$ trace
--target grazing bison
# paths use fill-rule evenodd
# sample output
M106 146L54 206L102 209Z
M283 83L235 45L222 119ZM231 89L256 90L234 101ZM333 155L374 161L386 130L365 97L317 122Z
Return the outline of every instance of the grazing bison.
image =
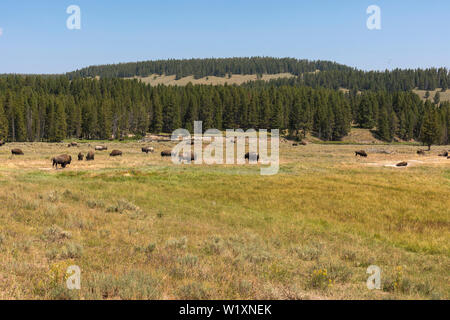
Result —
M179 160L181 161L183 160L188 161L192 161L196 160L196 154L193 152L185 152L187 153L179 154Z
M118 150L112 150L112 152L110 154L111 157L120 156L122 156L122 151Z
M75 147L79 145L75 142L70 142L68 145L68 147Z
M70 156L66 154L62 154L64 155L60 155L51 159L52 161L52 166L57 168L59 163L59 166L60 164L62 168L64 168L69 164L70 164L72 159L71 156Z
M171 150L165 150L161 152L161 157L171 157L172 155L172 154Z
M449 155L447 151L443 151L442 153L437 156L448 157L448 155Z
M0 140L0 146L6 145L4 144L6 143L2 140Z
M408 163L406 162L399 162L401 163L397 163L396 166L399 167L404 167L408 166Z
M421 149L419 150L417 150L417 154L420 155L425 155L425 151Z
M250 161L258 161L259 159L259 154L255 153L251 152L253 153L247 152L245 155L245 159L248 159Z
M84 154L82 154L81 151L78 155L78 161L82 161L84 158Z
M96 146L95 149L97 151L103 151L109 149L105 146Z
M12 149L11 151L12 155L24 155L23 151L20 149L19 149L15 148L17 149Z
M304 146L306 146L308 143L305 141L301 141L300 144Z
M297 143L293 143L292 146L298 146L298 144Z
M149 152L153 153L154 152L154 148L152 147L143 147L142 149L142 153L143 152L148 154Z
M87 153L86 157L86 161L90 161L94 160L94 157L95 155L93 151L91 151Z
M363 150L358 150L360 151L355 151L355 156L366 157L368 156L366 152Z

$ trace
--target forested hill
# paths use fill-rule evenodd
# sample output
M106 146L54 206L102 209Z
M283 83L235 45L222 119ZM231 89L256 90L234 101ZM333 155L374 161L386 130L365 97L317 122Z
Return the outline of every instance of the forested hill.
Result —
M450 72L445 68L439 68L404 70L398 69L390 71L363 71L333 62L325 61L312 61L289 58L253 57L249 58L224 58L169 60L161 60L126 63L108 65L92 66L66 74L71 79L89 77L112 78L146 77L152 75L175 75L177 80L187 76L192 76L197 79L209 76L226 77L233 74L248 75L255 75L289 73L298 77L286 79L272 80L270 85L290 85L320 87L334 89L343 88L352 90L383 90L391 92L400 91L408 91L413 89L432 90L439 88L445 91L450 83Z
M224 77L229 74L266 74L289 73L295 75L299 75L310 72L332 70L348 70L352 68L329 61L311 61L288 58L252 57L250 58L219 58L197 59L187 59L177 60L175 59L124 63L108 65L92 66L66 74L71 78L81 77L122 78L138 76L145 77L154 74L163 75L175 75L179 78L192 75L195 78L200 78L208 76L213 76Z

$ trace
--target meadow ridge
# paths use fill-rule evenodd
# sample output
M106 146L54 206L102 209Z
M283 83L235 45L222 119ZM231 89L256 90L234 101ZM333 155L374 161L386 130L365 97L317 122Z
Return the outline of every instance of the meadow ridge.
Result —
M450 160L436 155L450 146L435 146L424 156L416 155L417 145L377 145L311 144L293 147L292 142L281 140L280 145L280 170L276 176L260 176L259 165L175 165L167 158L162 158L159 153L174 146L173 142L101 141L78 141L78 147L67 148L67 143L8 143L0 148L0 299L312 299L449 299L450 235ZM70 264L81 267L81 290L66 290L65 271ZM371 264L381 267L382 290L368 290L366 270ZM72 163L64 169L53 169L50 158L63 153L72 155ZM95 161L76 161L78 152L86 153L99 144L107 145L108 151L95 151ZM355 157L354 150L367 150L368 158ZM145 146L154 146L155 153L144 154L140 149ZM114 149L121 150L124 156L112 158L108 155ZM11 156L12 148L22 148L24 156ZM394 167L399 161L408 161L407 168Z

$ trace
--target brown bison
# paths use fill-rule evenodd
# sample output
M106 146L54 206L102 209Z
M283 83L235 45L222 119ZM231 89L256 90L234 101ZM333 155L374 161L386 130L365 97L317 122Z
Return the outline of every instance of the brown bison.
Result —
M192 161L196 160L196 154L193 152L185 152L187 153L179 154L179 160L181 161L183 160L188 161Z
M68 145L68 147L75 147L79 145L75 142L70 142Z
M437 156L448 157L449 153L448 155L448 151L443 151L442 153Z
M304 146L306 146L308 143L305 141L301 141L300 144Z
M23 151L21 149L15 148L17 149L12 149L11 151L12 155L24 155Z
M122 156L122 151L118 150L112 150L112 152L110 154L111 157L120 156Z
M143 147L142 149L142 153L143 152L148 154L149 152L153 153L154 152L154 148L152 147Z
M404 167L408 166L408 163L406 162L399 162L401 163L397 163L396 166L399 167Z
M248 159L250 161L259 161L259 154L255 153L251 152L253 153L247 152L245 155L245 159Z
M366 157L368 156L366 152L363 150L358 150L360 151L355 151L355 156Z
M78 161L82 161L84 158L84 154L80 152L78 155Z
M417 154L420 155L425 155L425 151L421 149L419 150L417 150Z
M161 157L171 157L172 155L172 154L171 150L163 150L161 153Z
M0 146L6 145L4 144L6 143L2 140L0 140Z
M93 151L89 151L86 156L86 161L90 161L94 160L94 157L95 155Z
M96 146L95 149L97 151L103 151L109 149L105 146Z
M60 155L51 159L52 161L52 167L56 167L57 170L58 164L61 165L62 168L64 168L69 164L70 164L72 160L71 156L67 155L68 154L62 154L64 155Z
M292 146L298 146L298 143L293 143Z

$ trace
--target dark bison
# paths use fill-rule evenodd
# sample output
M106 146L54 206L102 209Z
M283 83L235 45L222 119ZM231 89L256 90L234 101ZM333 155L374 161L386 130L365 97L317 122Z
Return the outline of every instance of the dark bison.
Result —
M17 149L12 149L11 151L12 155L24 155L23 151L21 149L15 148Z
M292 146L298 146L298 143L293 143Z
M6 145L4 144L6 143L2 140L0 140L0 146Z
M94 157L95 155L93 151L91 151L87 153L86 157L86 161L90 161L94 160Z
M78 155L78 161L82 161L84 158L84 154L82 154L81 151Z
M363 150L358 150L360 151L355 151L355 156L366 157L368 156L366 152Z
M300 144L304 146L308 144L306 141L301 141Z
M443 151L442 153L437 156L448 157L448 155L449 155L447 151Z
M185 152L187 153L179 154L179 160L181 161L183 160L188 161L192 161L196 160L196 154L193 152Z
M142 149L142 153L143 152L148 154L149 152L153 153L154 152L154 148L152 147L143 147Z
M71 156L70 156L66 154L62 154L64 155L60 155L51 159L52 161L52 166L57 168L59 163L59 166L60 164L62 168L64 168L69 164L70 164L72 160Z
M172 155L172 154L171 150L163 150L161 153L161 157L171 157Z
M421 149L419 150L417 150L417 154L420 155L425 155L425 151Z
M259 161L259 154L251 152L252 153L248 152L245 155L245 159L248 159L250 161Z
M397 163L396 166L399 167L404 167L408 166L408 163L406 162L399 162L401 163Z
M75 142L70 142L68 145L68 147L75 147L79 145Z
M110 154L111 157L120 156L122 156L122 151L118 150L112 150L112 152Z
M97 151L103 151L109 149L105 146L96 146L95 149Z

